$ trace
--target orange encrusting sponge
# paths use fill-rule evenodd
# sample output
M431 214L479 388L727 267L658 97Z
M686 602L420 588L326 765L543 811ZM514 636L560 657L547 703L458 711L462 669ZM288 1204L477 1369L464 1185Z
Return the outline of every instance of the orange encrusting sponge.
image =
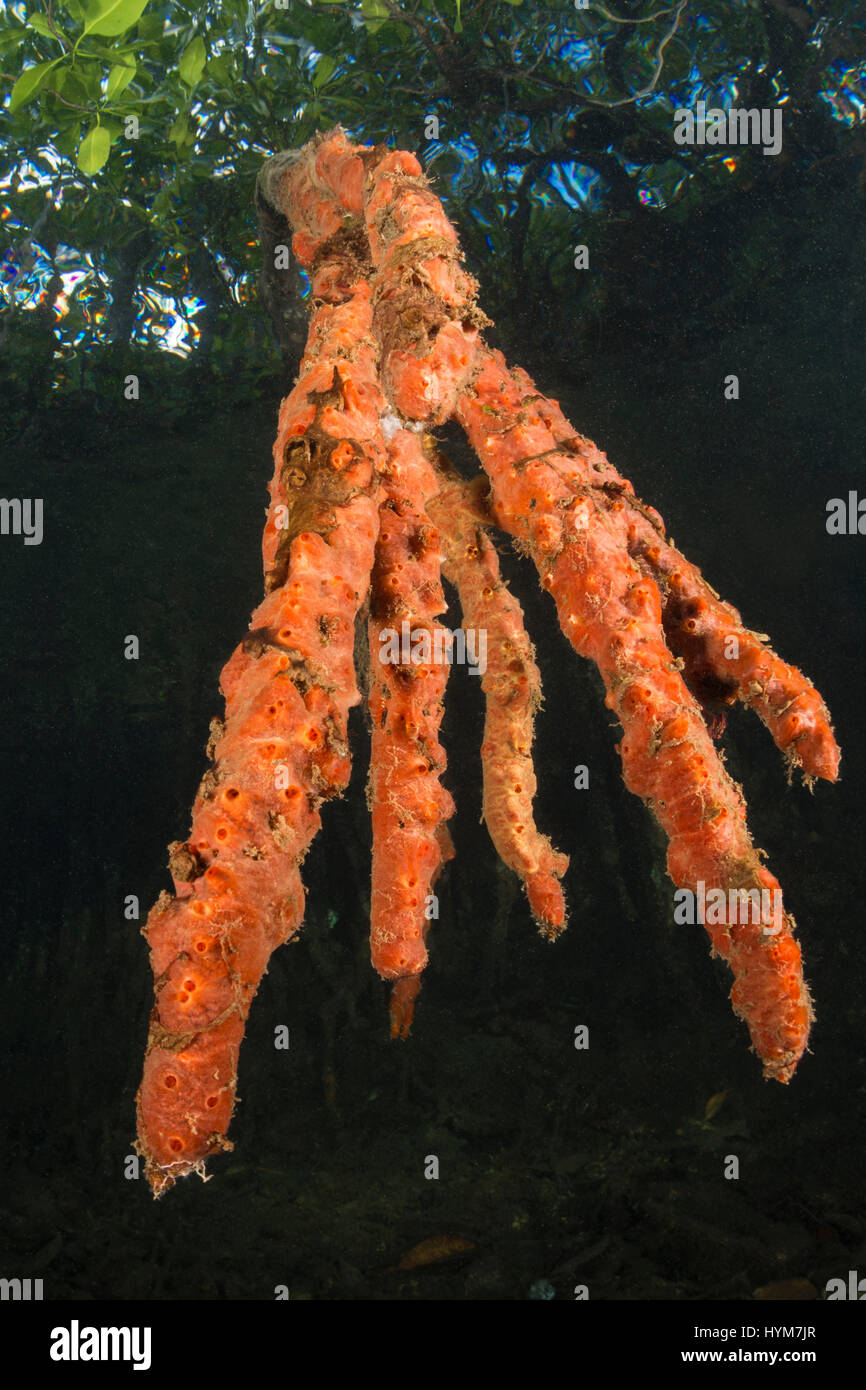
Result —
M811 779L836 780L840 755L822 698L801 672L785 664L667 540L662 519L528 377L484 344L476 283L464 270L456 233L413 154L352 145L339 128L266 163L256 190L271 233L284 217L311 284L311 324L297 385L282 403L262 549L266 596L221 675L226 716L211 723L211 759L195 800L189 839L169 846L174 894L162 893L145 925L156 986L138 1107L138 1146L156 1196L223 1148L235 1101L238 1058L249 1008L273 950L299 930L305 908L300 866L320 823L320 805L348 785L348 711L360 701L353 659L356 623L369 597L371 760L368 791L373 827L371 955L380 976L392 982L391 1033L406 1038L427 954L426 933L438 914L433 885L453 850L445 823L455 808L440 779L446 763L439 736L450 652L440 571L459 589L467 651L479 672L487 705L482 753L484 818L501 859L520 876L542 934L553 940L566 924L561 879L568 861L534 825L532 737L542 686L521 609L503 582L487 523L494 522L532 559L574 650L595 662L623 731L619 748L626 785L644 800L667 834L669 877L714 908L702 916L714 951L731 965L733 1008L745 1021L767 1077L788 1082L807 1044L813 1011L790 915L747 830L745 801L715 749L703 711L739 700L756 711L789 761ZM464 483L421 432L450 419L462 425L487 476Z
M537 788L532 752L535 715L542 701L541 680L520 605L502 579L497 553L486 528L490 521L478 491L441 462L440 489L428 508L441 530L446 546L445 576L457 589L466 633L474 635L476 657L482 656L481 684L485 697L485 725L482 745L483 817L501 861L520 876L541 935L553 940L566 926L566 906L560 882L569 862L536 827L532 805Z
M534 561L557 606L560 624L577 651L596 662L607 687L607 703L618 715L625 732L620 747L626 784L645 799L669 836L668 872L679 886L770 894L773 916L706 924L714 949L728 961L734 973L734 1009L745 1019L768 1076L788 1081L806 1045L812 1012L790 919L781 908L777 881L762 864L747 832L743 798L718 758L699 704L682 675L693 677L698 694L739 697L761 714L785 754L809 776L837 777L838 752L824 704L806 679L762 644L665 541L662 521L590 441L582 437L521 369L513 370L478 337L473 284L460 268L456 237L419 168L387 152L365 153L364 212L374 268L375 330L382 349L382 381L395 409L427 426L453 416L463 426L492 484L492 517Z
M473 384L460 401L460 418L491 479L496 518L527 547L556 603L561 627L578 652L596 662L607 688L606 703L618 716L625 732L620 747L626 784L649 804L669 838L668 871L679 886L779 892L778 882L762 864L746 829L744 800L719 759L701 712L665 642L660 589L629 555L630 487L575 490L572 457L559 458L552 443L523 468L514 466L525 454L525 434L542 443L547 402L510 374L500 354L486 354ZM757 922L735 920L707 927L714 950L728 961L735 978L731 997L736 1011L745 1021L768 1076L787 1082L806 1046L812 1012L790 919L782 910Z
M440 577L441 554L439 533L424 508L438 486L436 477L413 432L398 429L391 442L385 474L375 566L372 577L369 634L372 738L368 799L372 814L373 838L371 909L371 953L373 966L384 979L395 981L391 999L391 1036L407 1037L427 952L424 938L437 913L432 890L442 866L454 854L445 822L453 812L453 800L438 780L447 760L438 737L451 655L442 626L435 620L446 608Z
M225 717L212 725L212 769L206 773L195 802L189 839L170 847L175 896L162 894L145 924L156 985L143 1077L137 1100L139 1145L155 1195L192 1170L202 1171L206 1156L231 1146L225 1138L235 1099L238 1053L249 1008L273 950L297 931L305 914L300 865L320 824L319 805L345 788L351 770L346 728L349 709L359 701L353 661L355 619L368 593L378 530L379 472L385 453L379 418L388 409L378 384L368 281L354 259L337 243L318 263L313 281L325 297L314 317L298 383L281 407L270 506L263 544L267 596L254 613L248 634L222 671ZM350 361L344 352L347 341L361 345Z

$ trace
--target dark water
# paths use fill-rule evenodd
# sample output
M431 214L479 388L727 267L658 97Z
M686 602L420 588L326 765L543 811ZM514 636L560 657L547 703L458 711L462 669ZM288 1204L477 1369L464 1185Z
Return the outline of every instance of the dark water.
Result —
M599 325L551 340L548 311L528 286L522 314L492 335L661 512L678 544L783 657L805 669L828 700L845 757L838 786L788 787L781 759L756 719L735 711L724 742L730 770L747 792L751 825L794 911L818 1014L810 1051L789 1088L767 1083L727 1000L729 979L698 928L673 927L661 832L623 785L599 677L568 648L527 562L505 560L536 643L547 698L538 729L539 823L569 855L570 930L553 946L537 937L515 880L499 868L479 817L481 704L472 679L455 672L444 730L458 856L440 882L441 915L410 1042L388 1043L385 987L368 966L369 831L364 801L367 731L356 710L357 763L349 796L330 808L305 866L309 917L298 942L276 954L255 1002L241 1059L233 1153L211 1163L213 1182L184 1181L156 1205L142 1181L125 1176L152 985L145 946L123 903L136 894L143 914L167 881L164 844L186 834L221 669L260 597L259 540L280 382L264 401L227 407L212 387L166 424L130 404L48 399L4 450L4 493L45 497L45 540L39 548L2 538L4 951L3 1271L43 1279L52 1299L267 1300L284 1284L294 1299L570 1299L579 1284L596 1300L749 1300L757 1287L796 1277L823 1291L827 1280L866 1265L862 1127L866 1083L861 803L864 767L864 537L827 535L826 502L864 484L864 219L854 171L847 166L794 201L788 188L744 199L673 239L624 244L611 310ZM420 1240L459 1234L475 1247L452 1260L401 1273L393 1267ZM741 244L760 246L751 275L734 272ZM590 791L573 791L572 768L590 766ZM735 371L742 398L725 402L722 381ZM128 633L140 636L140 660L122 659ZM279 1023L292 1030L288 1053L272 1046ZM589 1026L589 1050L572 1046L577 1025ZM739 1158L739 1179L724 1180L726 1156ZM439 1180L424 1179L427 1156L439 1158Z

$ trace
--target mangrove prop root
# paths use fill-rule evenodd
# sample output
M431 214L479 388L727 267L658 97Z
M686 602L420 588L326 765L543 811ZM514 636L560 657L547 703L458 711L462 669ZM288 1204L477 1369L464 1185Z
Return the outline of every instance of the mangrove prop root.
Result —
M425 507L437 489L437 478L414 433L402 429L393 437L388 457L376 557L371 586L369 632L371 683L369 701L372 735L368 796L373 828L371 915L371 953L373 966L384 979L409 981L391 991L391 1035L408 1036L420 974L427 962L425 935L431 919L432 889L443 863L454 854L444 822L454 812L452 798L439 781L446 757L438 738L448 671L443 645L444 629L434 620L446 607L441 582L440 536Z
M688 653L693 672L701 666L759 712L787 757L809 775L836 779L839 754L822 700L799 671L782 663L665 541L663 523L591 442L582 437L524 373L487 348L480 335L474 283L461 269L456 235L413 155L374 148L358 153L365 170L361 201L374 268L375 328L382 350L381 378L395 411L427 427L454 416L463 426L491 483L493 517L531 557L556 603L561 627L577 651L596 662L624 732L620 748L626 784L649 804L669 838L668 869L674 883L694 890L701 884L759 905L761 911L706 924L713 947L732 967L734 1009L745 1020L768 1077L788 1081L806 1045L813 1012L790 917L783 910L778 882L761 861L746 828L744 800L718 758L700 706L681 673L690 664L668 645L662 609L670 608L669 626ZM341 131L327 138L342 146Z
M352 254L334 238L321 250L315 283L318 300L298 383L281 408L263 552L267 596L253 614L249 633L222 671L225 719L215 722L210 750L213 760L196 797L189 840L170 854L176 896L162 895L144 926L156 984L144 1072L137 1100L139 1145L155 1195L224 1147L234 1103L239 1050L248 1010L272 951L296 932L304 919L304 894L299 867L320 823L319 805L343 790L349 780L348 710L360 700L353 667L354 621L368 594L378 528L380 476L386 450L379 423L386 406L377 381L369 282Z
M265 163L256 192L271 238L285 224L311 285L311 324L297 385L281 406L263 551L266 596L221 676L226 715L212 726L211 765L196 796L189 839L169 847L174 894L163 893L147 920L156 995L138 1101L139 1145L155 1195L226 1147L246 1017L272 950L299 930L305 906L299 866L320 824L320 804L345 789L349 776L348 711L360 700L353 665L354 620L366 609L370 659L371 764L367 792L373 819L371 950L374 967L391 985L391 1036L408 1034L436 911L433 884L453 852L445 823L453 811L439 731L452 638L436 620L445 609L440 571L459 591L466 651L473 636L486 703L483 749L484 817L500 858L520 876L541 934L553 940L566 925L561 880L568 861L535 826L532 734L541 681L520 606L502 580L490 529L499 527L532 559L572 647L597 665L623 734L619 746L626 785L644 800L668 836L667 870L675 884L734 905L704 922L713 948L733 970L732 1001L770 1078L788 1082L806 1046L813 1010L780 887L750 839L743 796L725 770L708 728L708 711L740 701L757 712L788 761L809 780L838 776L839 752L821 696L797 669L785 664L667 539L662 519L526 375L484 344L476 281L464 271L456 233L414 155L381 147L355 147L338 128ZM484 472L462 480L439 453L429 431L449 419L462 425Z
M559 880L568 867L568 857L556 851L535 825L532 803L537 787L531 752L535 714L542 700L540 676L521 607L502 579L497 552L488 532L492 522L474 487L459 477L443 460L440 465L440 487L429 508L446 538L445 576L456 587L466 631L483 636L485 669L481 681L485 697L485 724L482 745L483 817L501 860L521 878L540 933L553 940L566 924L565 900Z

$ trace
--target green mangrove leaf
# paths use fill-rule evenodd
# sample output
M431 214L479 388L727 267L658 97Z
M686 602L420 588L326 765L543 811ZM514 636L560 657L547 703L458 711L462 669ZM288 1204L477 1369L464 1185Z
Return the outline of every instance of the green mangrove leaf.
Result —
M65 103L71 103L73 107L85 108L90 100L88 91L80 71L69 67L60 67L52 79L52 87L63 96ZM75 150L76 150L80 136L80 128L76 132ZM70 110L65 104L63 110ZM81 118L75 118L79 123Z
M0 33L0 52L5 52L9 50L20 46L25 35L23 29L17 27L5 30Z
M141 39L147 42L155 42L162 38L164 27L164 19L161 14L151 12L142 17L138 25L138 34Z
M204 41L201 37L197 35L186 48L180 60L179 67L179 74L184 83L192 89L196 86L203 73L207 57Z
M42 12L37 11L27 16L27 27L47 37L54 39L55 37L47 18Z
M375 34L389 19L389 12L381 0L362 0L362 13L367 31L371 34Z
M318 59L313 77L313 84L314 88L319 89L327 83L334 72L337 65L336 60L329 54L324 54Z
M104 126L98 125L91 128L82 141L78 151L77 162L78 168L84 173L90 175L94 174L100 170L108 159L111 141L110 132Z
M184 112L179 115L174 122L169 132L169 140L179 148L187 138L189 131L189 114Z
M17 80L12 89L9 105L9 110L14 111L31 100L36 96L44 84L50 72L61 62L63 58L58 58L54 60L36 64L26 69Z
M109 101L113 100L120 96L135 75L136 65L134 61L123 64L114 65L109 71L106 90L106 96Z
M69 159L74 159L79 142L80 134L80 127L77 120L59 132L52 138L52 144L57 151Z
M87 0L85 24L82 37L92 34L112 37L118 36L137 23L146 7L148 0Z
M97 102L102 98L103 69L101 62L95 61L87 61L83 63L79 62L75 70L80 73L90 101Z

